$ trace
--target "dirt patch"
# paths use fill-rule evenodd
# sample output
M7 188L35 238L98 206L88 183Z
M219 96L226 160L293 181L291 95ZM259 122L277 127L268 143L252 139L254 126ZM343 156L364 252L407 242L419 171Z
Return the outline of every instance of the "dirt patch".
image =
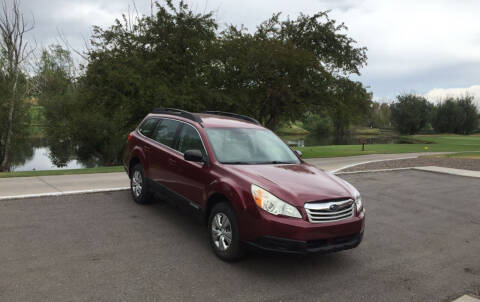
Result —
M412 159L393 160L387 161L375 162L364 164L341 170L341 172L347 172L360 171L371 170L386 169L405 168L409 167L430 166L435 166L451 168L470 170L475 171L480 171L480 160L476 159L450 158L439 158L419 157Z

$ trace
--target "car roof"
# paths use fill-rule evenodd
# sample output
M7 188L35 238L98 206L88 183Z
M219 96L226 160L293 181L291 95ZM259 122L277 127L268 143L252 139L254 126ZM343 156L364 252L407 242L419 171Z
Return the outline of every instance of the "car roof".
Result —
M257 124L240 119L232 117L213 114L199 113L192 113L199 117L202 121L201 125L205 128L248 128L265 129L262 126ZM148 116L153 116L169 118L175 119L189 123L196 123L189 119L177 115L163 114L159 114L153 113Z

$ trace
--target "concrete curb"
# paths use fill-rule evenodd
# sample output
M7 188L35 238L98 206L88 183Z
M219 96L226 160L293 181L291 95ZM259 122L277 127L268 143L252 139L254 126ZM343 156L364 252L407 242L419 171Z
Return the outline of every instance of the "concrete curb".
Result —
M129 187L120 187L116 188L97 189L81 190L74 191L54 192L43 193L33 194L18 195L8 196L4 196L0 197L0 200L24 199L30 198L43 197L61 196L68 195L87 194L91 193L108 192L119 191L128 190L131 188Z
M413 167L397 168L387 169L367 170L359 171L343 172L331 173L337 175L359 174L364 173L387 172L396 171L413 170L433 173L451 175L467 177L474 178L480 178L480 176L476 175L475 171L457 169L453 169L445 168L441 170L435 168L440 168L442 167L430 166L425 167Z
M397 171L410 170L415 169L415 167L406 167L404 168L397 168L385 169L367 170L357 171L343 172L339 172L333 173L331 174L340 175L357 174L366 173L385 172Z

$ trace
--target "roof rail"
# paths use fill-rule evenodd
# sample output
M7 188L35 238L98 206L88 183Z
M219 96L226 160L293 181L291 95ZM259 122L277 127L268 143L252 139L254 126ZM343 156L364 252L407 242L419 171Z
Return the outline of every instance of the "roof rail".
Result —
M173 108L168 108L158 107L160 108L155 108L152 112L152 113L163 114L168 114L180 116L194 121L199 123L203 123L200 117L190 112L179 109Z
M261 125L259 121L251 117L243 115L228 112L216 111L206 111L203 113L230 117L243 120L259 125Z

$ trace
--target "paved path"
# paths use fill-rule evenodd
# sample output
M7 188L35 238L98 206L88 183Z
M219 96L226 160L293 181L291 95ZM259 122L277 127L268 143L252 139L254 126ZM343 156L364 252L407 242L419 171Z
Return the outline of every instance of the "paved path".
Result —
M29 197L37 194L54 195L66 193L86 192L95 192L129 187L129 180L125 172L118 173L102 173L92 174L70 175L26 177L0 178L0 199L7 199L12 196L21 197Z
M129 181L125 173L121 172L119 173L107 173L53 176L26 177L4 178L0 178L0 199L8 199L14 197L31 197L40 194L44 196L51 195L56 195L89 192L107 191L129 188ZM401 159L402 158L414 158L427 153L408 153L404 154L380 154L331 158L326 158L306 159L307 162L327 171L333 172L346 166L373 161ZM431 154L441 154L439 153L428 153Z
M367 208L367 220L364 240L358 248L334 254L301 257L253 254L242 262L228 264L216 259L209 246L206 227L167 203L159 201L147 206L135 205L128 191L1 201L0 208L0 301L277 301L392 301L409 302L452 301L465 294L474 295L480 293L480 263L479 258L480 210L477 179L409 170L398 172L342 175L361 191Z

